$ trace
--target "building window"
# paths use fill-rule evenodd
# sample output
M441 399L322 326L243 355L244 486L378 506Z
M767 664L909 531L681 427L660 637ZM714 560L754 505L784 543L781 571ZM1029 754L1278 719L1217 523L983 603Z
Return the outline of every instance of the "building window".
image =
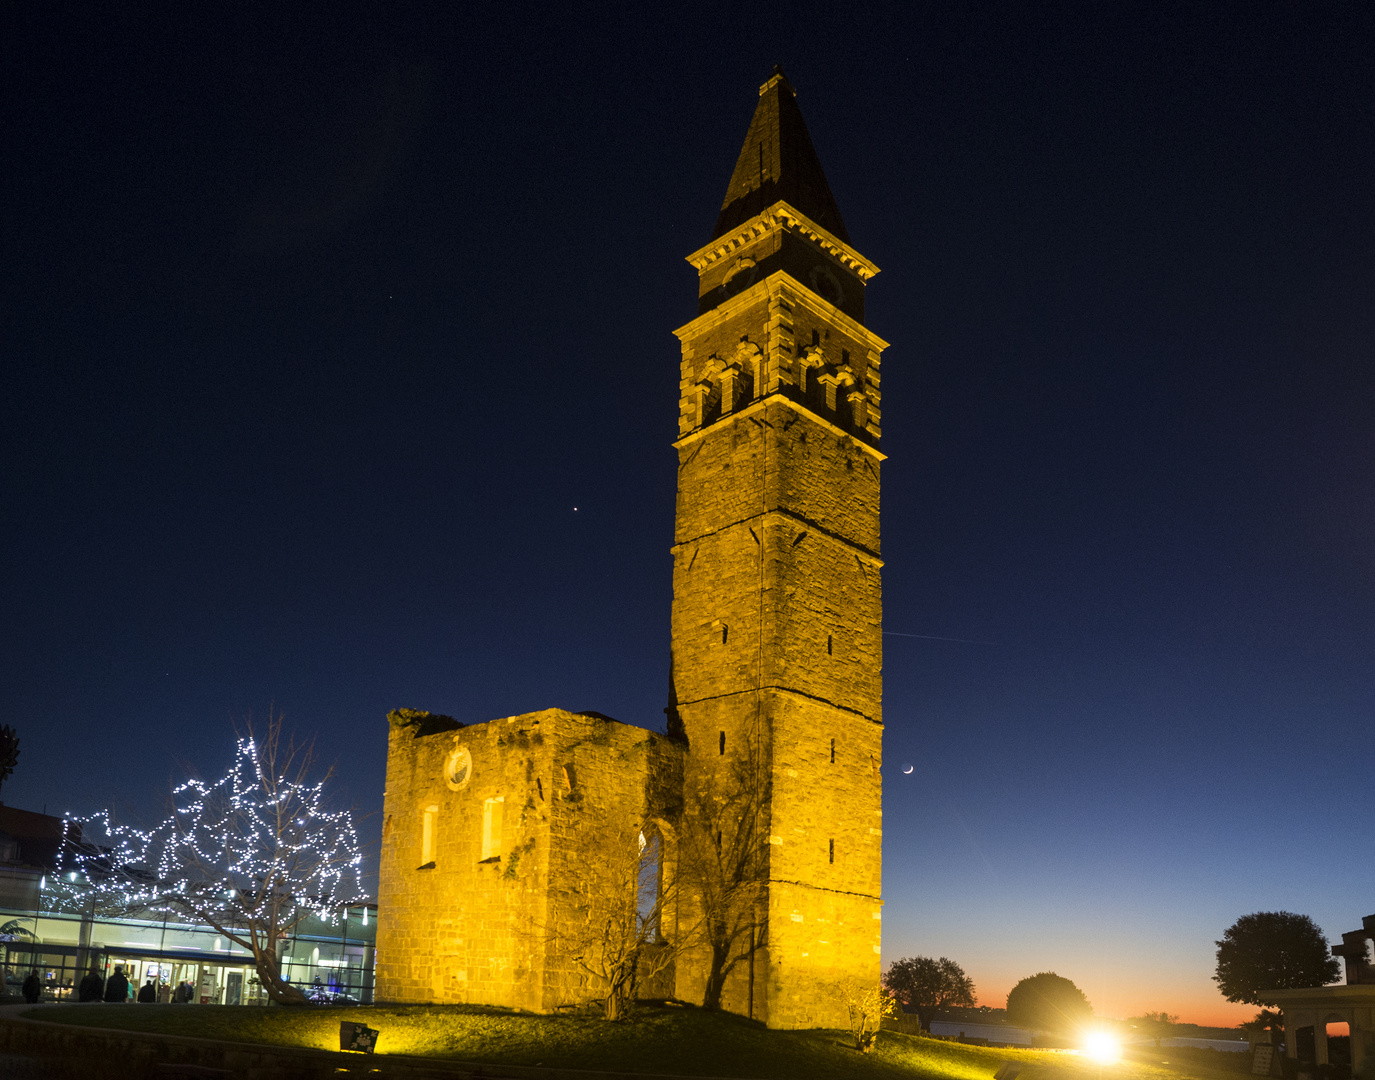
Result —
M833 838L829 842L829 861L832 865L835 860L835 843Z
M500 858L504 796L485 799L483 815L482 848L481 857L483 861Z
M726 734L724 730L719 733L719 755L723 756L725 751L726 741Z
M433 864L436 860L438 805L431 805L424 809L422 817L422 842L421 861L422 865Z
M836 741L833 737L830 741L830 763L835 764L836 748Z

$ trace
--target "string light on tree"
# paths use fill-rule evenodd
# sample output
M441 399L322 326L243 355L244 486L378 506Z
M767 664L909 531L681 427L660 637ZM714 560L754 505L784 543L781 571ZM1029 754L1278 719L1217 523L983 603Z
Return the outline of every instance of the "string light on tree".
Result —
M236 757L227 774L211 784L195 778L174 789L172 814L149 831L115 823L108 810L83 818L67 817L69 873L63 875L53 899L55 907L90 903L103 914L119 917L147 911L207 924L232 942L249 951L267 994L278 1004L305 1003L305 993L282 978L280 944L309 915L333 923L343 906L363 900L358 884L361 856L350 811L326 808L327 773L312 783L313 747L283 740L280 714L270 719L262 740L255 740L252 731L238 742Z

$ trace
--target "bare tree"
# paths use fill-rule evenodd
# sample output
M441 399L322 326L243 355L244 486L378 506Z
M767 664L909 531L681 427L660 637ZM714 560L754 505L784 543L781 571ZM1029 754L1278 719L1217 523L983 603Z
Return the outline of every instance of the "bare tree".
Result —
M69 900L93 902L101 913L125 915L141 911L167 913L206 924L251 953L264 989L276 1004L305 1003L305 993L282 978L280 944L308 915L332 922L343 905L362 899L357 882L361 856L350 812L325 809L325 788L331 772L312 782L314 747L283 736L282 715L270 715L260 741L250 727L239 742L234 763L225 775L211 784L193 778L172 791L172 813L148 832L115 823L108 811L68 822L68 859L76 874L64 875L58 888L73 894Z
M687 779L677 869L679 888L684 895L684 937L708 953L702 1007L712 1010L720 1009L727 981L737 968L752 961L754 954L766 945L766 912L768 775L758 739L747 739L742 751L724 772L693 776Z
M893 1015L896 1010L896 1001L881 983L861 981L851 977L843 980L834 986L837 996L846 1003L852 1040L855 1049L862 1053L868 1053L876 1042L883 1019Z
M680 951L681 939L667 940L662 932L665 916L676 904L674 880L663 864L664 838L650 821L639 823L607 821L569 881L570 891L562 898L553 922L541 929L540 936L552 952L563 955L592 979L601 993L604 1018L614 1021L624 1018L641 985L651 982L669 968Z

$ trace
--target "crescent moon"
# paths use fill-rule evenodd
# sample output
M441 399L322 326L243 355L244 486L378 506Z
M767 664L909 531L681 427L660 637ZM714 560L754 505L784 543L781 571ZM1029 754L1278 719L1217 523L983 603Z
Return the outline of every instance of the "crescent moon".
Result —
M913 771L913 765L909 764L904 765L902 770L904 774L911 774Z

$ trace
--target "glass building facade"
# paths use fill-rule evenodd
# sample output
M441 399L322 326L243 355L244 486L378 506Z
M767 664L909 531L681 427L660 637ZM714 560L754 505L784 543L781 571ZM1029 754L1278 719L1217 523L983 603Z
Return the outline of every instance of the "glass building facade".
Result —
M37 971L43 986L42 1001L75 1001L80 981L93 965L105 979L119 969L130 982L129 1000L148 982L159 1002L187 997L196 1004L261 1005L268 1003L250 953L210 927L163 915L106 919L72 903L70 889L50 890L53 874L0 865L0 940L5 996L11 1000L21 998L21 986L30 971ZM309 917L287 935L282 947L284 977L316 1001L372 1003L376 906L365 902L341 908L332 922Z

